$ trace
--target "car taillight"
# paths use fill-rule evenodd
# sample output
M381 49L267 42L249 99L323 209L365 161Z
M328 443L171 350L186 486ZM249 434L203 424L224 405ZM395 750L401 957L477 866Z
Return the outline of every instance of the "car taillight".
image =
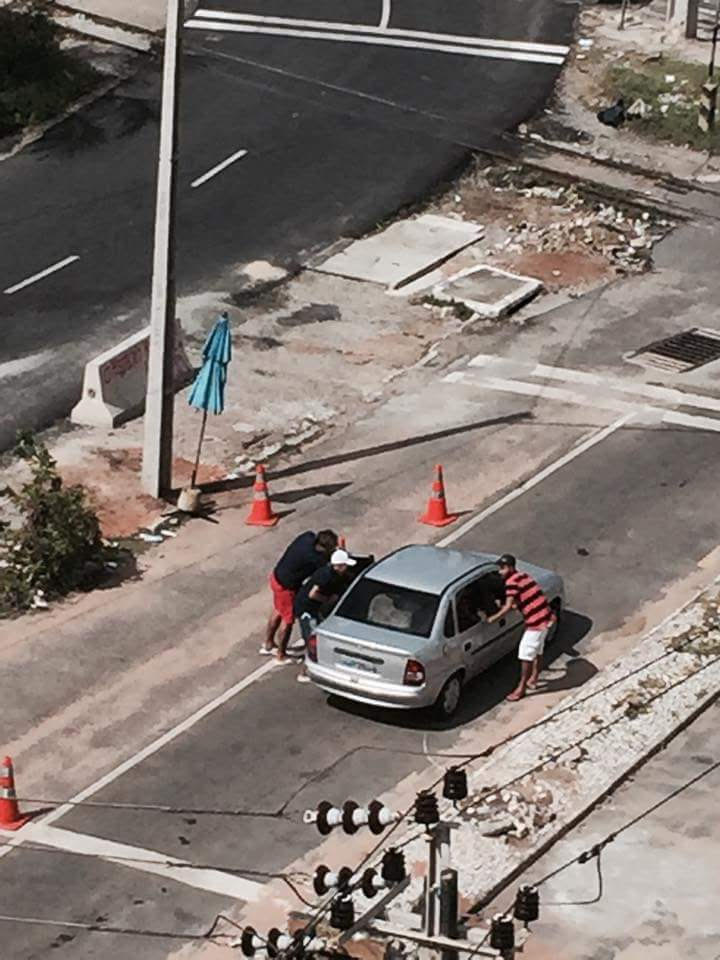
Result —
M423 665L416 660L410 659L406 663L403 681L404 685L416 686L420 686L424 684L425 680L425 670Z
M317 663L318 659L317 648L317 636L313 633L308 638L306 644L306 657L311 661Z

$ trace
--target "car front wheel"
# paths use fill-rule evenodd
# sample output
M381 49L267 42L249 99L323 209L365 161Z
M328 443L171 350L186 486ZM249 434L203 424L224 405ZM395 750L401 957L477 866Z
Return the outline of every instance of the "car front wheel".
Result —
M447 680L442 689L435 704L435 710L437 715L443 719L450 719L456 712L460 704L462 696L462 679L460 674L455 674Z

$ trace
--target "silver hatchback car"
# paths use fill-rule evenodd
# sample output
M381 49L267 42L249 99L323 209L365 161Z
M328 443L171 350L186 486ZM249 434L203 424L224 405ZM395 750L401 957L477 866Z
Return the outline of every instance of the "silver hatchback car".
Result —
M411 709L435 706L441 716L450 717L459 707L463 685L511 651L518 643L522 617L516 612L490 625L486 621L504 595L504 586L493 555L414 544L400 549L365 569L354 581L308 642L306 663L311 681L327 692L362 703L392 708ZM518 569L526 571L539 583L558 615L564 601L563 578L543 568L518 561Z

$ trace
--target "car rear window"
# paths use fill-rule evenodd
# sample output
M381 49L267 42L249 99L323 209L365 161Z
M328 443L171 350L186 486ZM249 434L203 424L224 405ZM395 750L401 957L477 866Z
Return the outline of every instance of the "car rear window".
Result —
M342 601L335 613L340 616L351 620L422 637L429 637L436 615L440 598L436 595L410 589L376 580L365 576L356 583Z

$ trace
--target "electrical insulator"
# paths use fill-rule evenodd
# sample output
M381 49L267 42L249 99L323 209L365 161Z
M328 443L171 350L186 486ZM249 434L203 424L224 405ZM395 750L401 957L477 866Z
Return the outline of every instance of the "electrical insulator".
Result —
M343 817L343 812L327 801L323 801L319 803L316 811L306 810L303 816L303 822L307 824L316 824L320 833L326 835L330 833L334 827L342 823Z
M265 948L265 941L260 938L253 927L249 926L243 929L240 941L241 950L244 955L249 958L254 957L257 952Z
M429 791L423 791L417 794L415 806L415 819L417 823L430 826L438 823L440 819L437 796L433 793Z
M371 899L376 896L379 891L386 888L386 882L382 876L378 875L377 871L373 868L369 868L364 871L361 880L361 889L363 894L366 898Z
M343 889L347 887L353 875L352 869L348 867L342 867L337 872L333 872L325 865L320 865L316 869L313 881L313 886L315 891L318 896L323 896L333 889Z
M386 827L396 821L397 817L395 813L380 801L374 800L368 805L368 825L372 833L376 835L381 834Z
M498 914L491 919L490 944L491 948L501 951L508 951L513 950L515 945L514 926L513 920L509 917L502 914Z
M355 919L354 905L351 898L347 897L342 897L334 900L331 906L330 919L330 926L341 931L350 929L354 925Z
M452 767L445 772L443 787L443 797L454 802L464 800L468 795L468 790L467 775L465 770L456 767Z
M350 834L356 833L359 827L367 822L367 811L362 808L355 801L349 800L344 803L342 810L342 826L345 833Z
M534 886L524 885L519 888L516 897L514 908L514 914L515 918L526 924L536 921L539 917L539 891Z
M383 856L381 871L381 875L388 885L393 886L403 881L406 876L405 859L403 853L396 848L390 848Z
M272 928L268 933L266 946L268 957L272 960L278 953L288 949L295 943L294 937L283 933L277 928Z

